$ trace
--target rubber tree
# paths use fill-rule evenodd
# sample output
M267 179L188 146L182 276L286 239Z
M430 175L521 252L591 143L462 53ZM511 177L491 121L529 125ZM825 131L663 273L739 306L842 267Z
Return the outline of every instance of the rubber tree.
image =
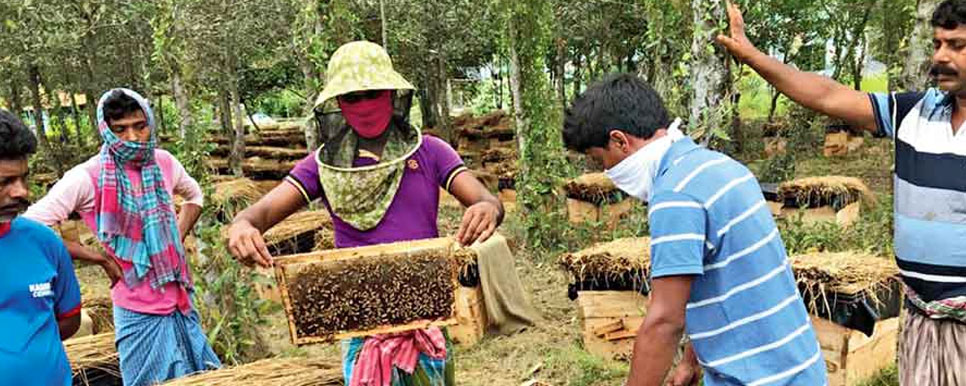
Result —
M552 11L548 0L517 1L503 0L500 5L505 11L506 36L510 60L511 91L514 95L513 109L520 156L520 171L516 179L518 191L518 201L524 213L530 213L524 220L528 245L539 250L546 250L556 246L562 233L560 227L567 222L563 218L564 197L557 188L570 168L565 161L562 139L562 114L549 80L545 63L546 54L551 47L551 29Z
M937 0L918 0L915 25L908 44L908 50L902 72L898 80L897 88L901 90L923 90L929 82L928 71L931 64L933 28L930 23L932 13L941 1Z
M691 50L691 99L689 115L689 126L695 131L691 134L698 136L704 145L710 145L714 138L729 139L725 127L729 127L731 102L729 98L731 84L730 59L722 47L714 43L714 39L722 30L721 22L727 20L724 0L691 0L693 23Z

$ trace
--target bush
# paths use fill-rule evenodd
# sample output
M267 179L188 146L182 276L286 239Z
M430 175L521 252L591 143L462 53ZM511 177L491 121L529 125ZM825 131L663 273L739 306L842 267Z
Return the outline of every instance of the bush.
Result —
M761 168L758 179L762 182L774 182L776 183L790 180L794 178L796 170L796 157L790 152L776 155L765 161Z

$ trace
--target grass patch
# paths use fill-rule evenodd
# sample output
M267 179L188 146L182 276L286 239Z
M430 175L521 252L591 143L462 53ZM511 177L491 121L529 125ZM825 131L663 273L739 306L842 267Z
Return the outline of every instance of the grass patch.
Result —
M882 371L874 377L861 383L860 386L896 386L900 384L898 370L897 366L893 366Z

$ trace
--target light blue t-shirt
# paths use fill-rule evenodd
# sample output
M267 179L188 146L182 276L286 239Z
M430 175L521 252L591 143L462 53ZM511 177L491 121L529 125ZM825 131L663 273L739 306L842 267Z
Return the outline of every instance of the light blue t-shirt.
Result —
M0 236L0 327L0 385L71 385L71 370L60 336L58 320L74 316L80 312L81 302L79 286L75 276L71 259L62 241L52 230L34 221L19 217L10 224L9 232Z
M699 147L688 137L675 142L661 162L649 207L651 236L652 278L695 274L686 313L686 329L705 374L704 385L823 385L828 381L822 353L794 279L778 229L766 204L757 180L747 168L725 155Z

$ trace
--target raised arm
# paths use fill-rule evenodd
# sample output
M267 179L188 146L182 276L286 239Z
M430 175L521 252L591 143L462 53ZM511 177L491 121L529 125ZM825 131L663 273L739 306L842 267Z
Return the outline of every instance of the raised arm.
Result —
M826 115L844 120L858 127L874 132L876 128L874 110L867 94L845 86L827 77L816 74L800 71L795 68L767 55L756 48L746 36L742 14L736 5L729 1L728 12L730 23L730 36L719 35L717 41L724 46L739 60L748 65L784 95L802 106Z

